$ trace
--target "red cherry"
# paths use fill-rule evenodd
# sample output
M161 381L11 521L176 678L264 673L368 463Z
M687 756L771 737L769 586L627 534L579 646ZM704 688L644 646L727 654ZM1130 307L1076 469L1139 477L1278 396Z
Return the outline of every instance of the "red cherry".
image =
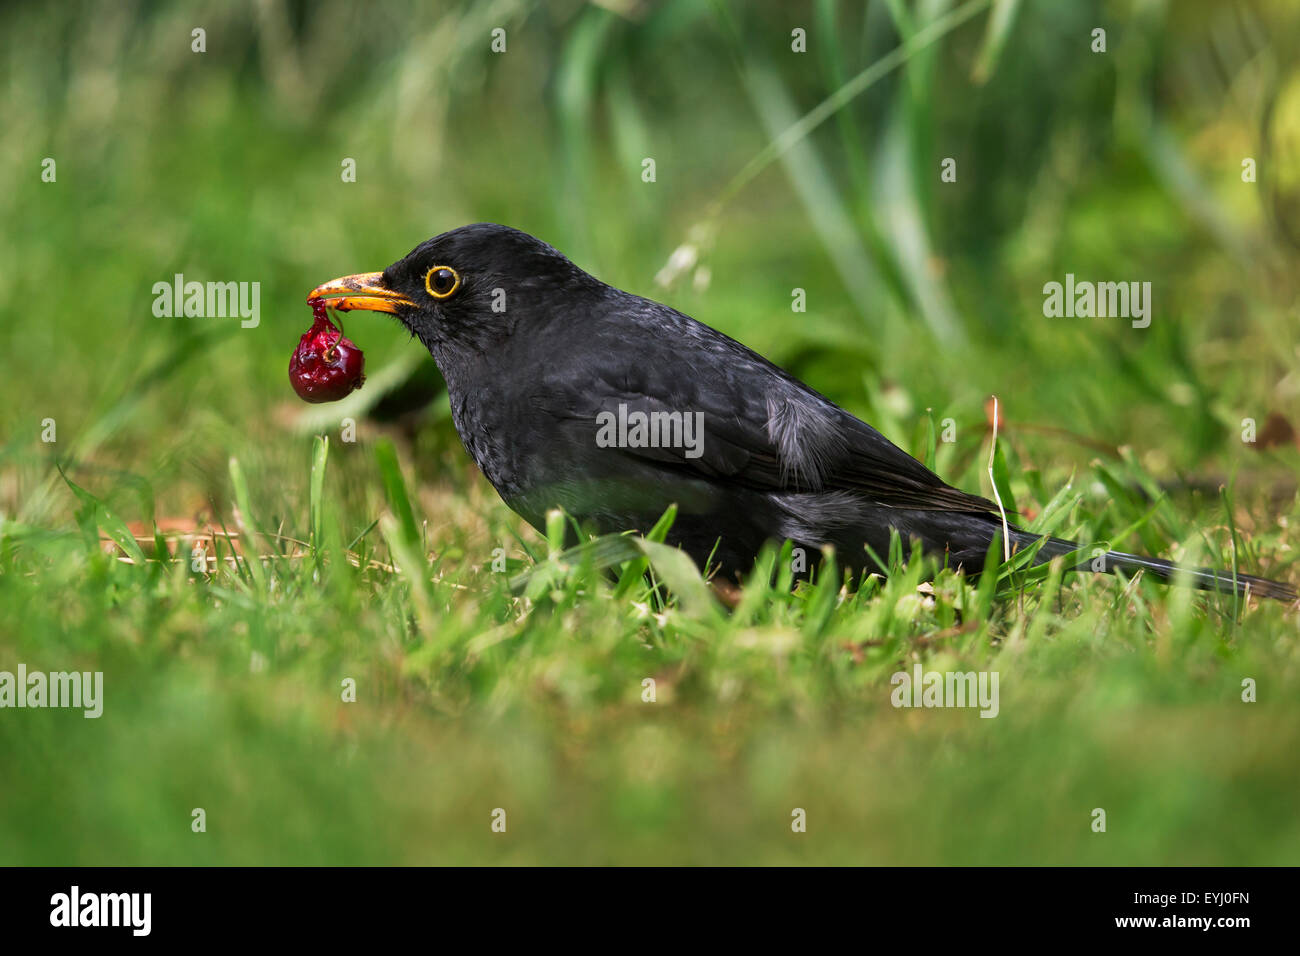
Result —
M301 338L289 362L289 379L296 393L304 400L311 403L320 403L340 400L364 383L364 356L362 351L331 323L326 313L326 304L321 298L310 301L314 318L313 325Z

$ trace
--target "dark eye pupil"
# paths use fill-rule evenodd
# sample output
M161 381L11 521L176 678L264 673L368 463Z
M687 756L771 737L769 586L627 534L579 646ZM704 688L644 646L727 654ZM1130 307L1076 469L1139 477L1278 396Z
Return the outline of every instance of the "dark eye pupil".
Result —
M440 269L436 271L434 279L434 287L440 292L445 292L451 289L454 284L454 275L449 269Z

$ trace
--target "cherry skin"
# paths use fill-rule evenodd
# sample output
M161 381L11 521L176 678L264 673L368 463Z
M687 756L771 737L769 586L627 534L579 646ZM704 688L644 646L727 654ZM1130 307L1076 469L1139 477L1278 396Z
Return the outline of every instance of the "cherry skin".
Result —
M362 351L333 325L327 316L325 300L315 299L311 301L314 319L313 325L301 338L289 362L289 376L292 387L302 400L312 403L336 401L343 398L364 383L364 356Z

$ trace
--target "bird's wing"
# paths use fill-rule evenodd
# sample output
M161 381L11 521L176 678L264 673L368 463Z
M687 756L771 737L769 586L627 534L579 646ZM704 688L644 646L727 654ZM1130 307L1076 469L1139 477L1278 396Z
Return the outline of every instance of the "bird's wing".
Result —
M722 479L761 490L806 491L848 490L880 504L901 508L930 510L995 511L993 503L951 487L876 431L743 346L725 339L737 348L720 363L714 342L705 350L680 347L671 355L643 354L638 365L586 355L581 368L552 369L532 394L531 404L541 412L591 430L592 443L609 445L611 436L617 439L610 451L710 479ZM639 444L631 427L638 421L652 423ZM680 440L650 442L669 433L676 440L680 421ZM619 353L601 350L606 357Z

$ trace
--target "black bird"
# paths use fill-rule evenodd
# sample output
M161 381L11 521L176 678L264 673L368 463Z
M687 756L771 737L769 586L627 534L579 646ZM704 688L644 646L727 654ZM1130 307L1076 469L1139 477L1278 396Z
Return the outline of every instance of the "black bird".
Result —
M679 507L668 541L728 577L747 573L764 542L789 539L815 556L826 542L834 545L839 562L857 571L873 566L863 545L887 555L891 530L953 566L978 572L1003 523L993 502L951 487L880 433L737 341L667 306L612 288L577 267L556 249L521 231L494 224L474 224L429 239L383 271L339 278L314 289L310 297L332 298L334 308L390 312L428 348L446 380L454 424L467 452L510 507L540 530L547 510L558 506L602 533L649 528L673 502ZM1296 591L1284 583L1203 568L1189 573L1196 587L1230 592L1235 588L1286 601L1296 600ZM1109 552L1100 563L1105 571L1144 571L1169 582L1176 566L1161 559ZM1039 562L1079 550L1074 542L1049 537L1036 555ZM1028 547L1041 537L1011 526L1012 546ZM1075 570L1097 570L1088 559Z

